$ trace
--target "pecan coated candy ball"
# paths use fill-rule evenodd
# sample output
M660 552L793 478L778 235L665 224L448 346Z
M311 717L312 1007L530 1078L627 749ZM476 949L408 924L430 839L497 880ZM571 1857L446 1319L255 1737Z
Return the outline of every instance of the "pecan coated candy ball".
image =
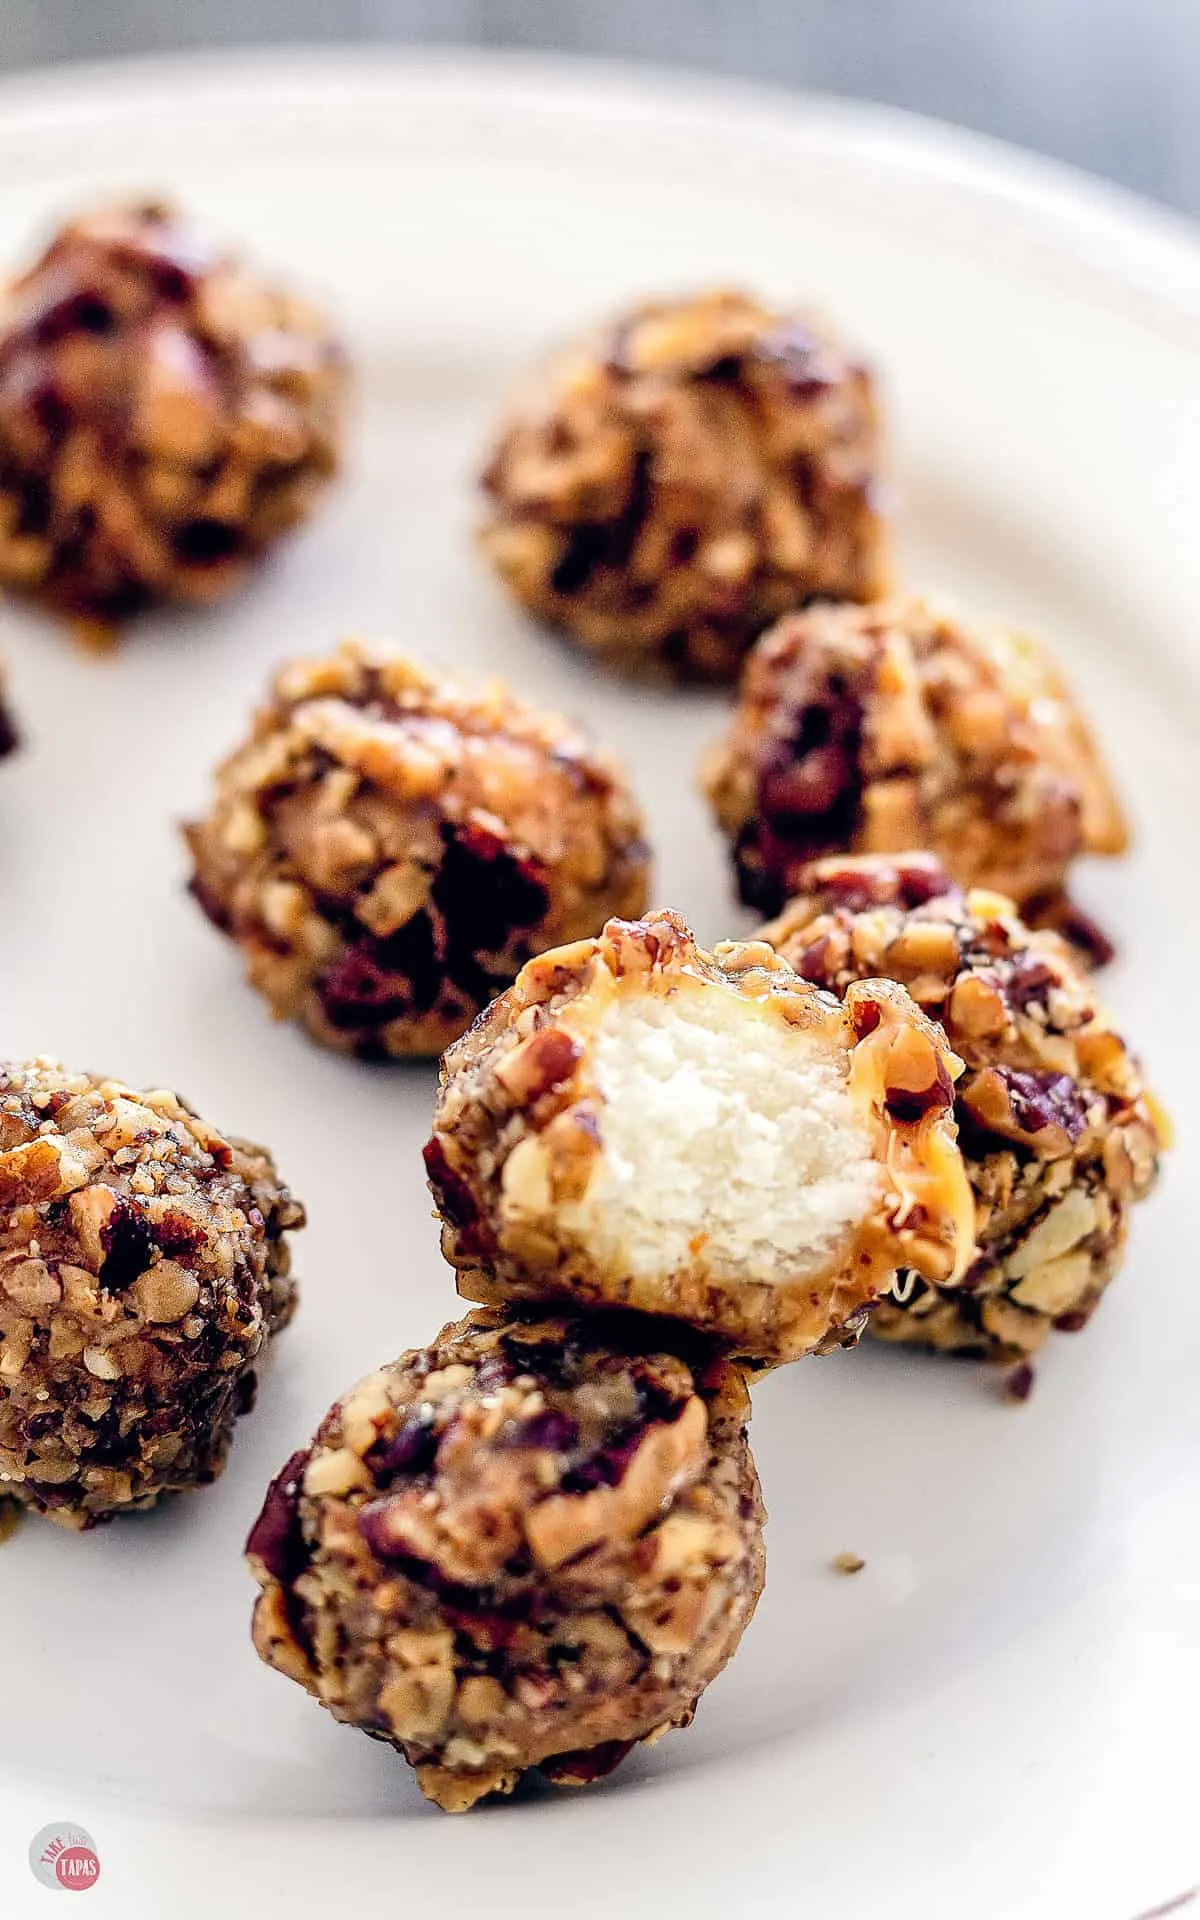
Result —
M209 602L231 592L260 553L305 517L336 466L343 381L343 361L321 314L216 250L159 204L107 208L65 225L40 260L0 297L0 581L88 621L116 623L156 600Z
M1053 914L1072 860L1082 853L1119 854L1127 843L1119 804L1090 734L1052 660L1030 639L1004 631L971 627L933 604L912 600L859 609L821 605L783 619L757 646L747 662L734 721L705 766L706 786L720 825L730 839L742 899L765 913L779 912L809 859L827 853L891 853L919 847L936 853L960 884L985 886Z
M806 978L839 995L852 994L863 977L883 975L901 982L926 1012L941 1023L966 1068L955 1088L960 1142L975 1198L977 1254L968 1271L952 1284L910 1277L871 1315L870 1330L886 1339L1001 1358L1032 1354L1053 1327L1072 1331L1084 1326L1122 1261L1131 1207L1152 1185L1167 1129L1136 1064L1096 1000L1091 979L1056 934L1029 930L1003 897L956 888L935 859L916 855L819 861L800 875L801 893L763 934Z
M680 917L663 911L633 924L613 920L600 938L542 955L445 1057L426 1164L461 1293L492 1303L558 1294L587 1305L619 1305L676 1317L758 1362L773 1363L855 1337L864 1309L889 1289L900 1267L948 1281L971 1255L971 1201L951 1121L954 1055L899 987L875 980L859 987L842 1004L812 988L762 942L700 951Z
M0 1067L0 1495L10 1495L67 1528L83 1529L123 1511L151 1506L162 1494L212 1482L222 1470L235 1418L253 1403L256 1361L268 1337L287 1323L295 1303L286 1233L305 1219L263 1148L217 1134L171 1092L140 1092L41 1060Z
M483 476L492 515L482 534L483 550L518 601L592 650L628 669L656 665L680 674L728 680L762 626L814 593L866 601L888 585L887 530L876 505L879 427L871 376L813 316L777 313L738 293L723 291L639 308L602 333L559 353L518 399Z
M498 682L468 689L400 655L355 641L325 661L295 663L282 669L249 739L220 767L211 814L186 832L195 862L194 893L212 920L244 949L249 978L279 1016L299 1019L314 1039L365 1058L440 1053L537 950L596 931L611 911L638 911L644 903L649 861L640 816L617 766L567 721L516 702Z
M690 1723L700 1695L734 1652L764 1585L763 1510L745 1429L750 1410L743 1377L726 1361L670 1343L661 1327L601 1316L519 1322L480 1310L362 1382L326 1416L311 1447L293 1456L273 1484L246 1549L262 1591L254 1613L254 1644L263 1659L303 1685L337 1717L397 1746L414 1767L423 1793L449 1811L462 1811L488 1793L508 1792L531 1767L563 1784L584 1785L609 1772L634 1745Z

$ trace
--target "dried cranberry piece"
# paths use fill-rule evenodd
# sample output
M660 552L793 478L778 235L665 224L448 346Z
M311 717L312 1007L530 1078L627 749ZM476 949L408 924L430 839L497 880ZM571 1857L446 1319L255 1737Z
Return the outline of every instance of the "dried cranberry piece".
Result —
M603 564L608 550L610 530L606 523L583 523L573 528L568 536L561 555L551 574L552 591L565 596L570 596L582 590L598 567Z
M429 915L422 910L384 940L376 940L364 935L361 950L371 953L379 967L400 978L397 985L408 983L408 998L415 1009L425 1011L435 1003L443 983L443 968L439 957L434 929Z
M1006 1086L1015 1120L1024 1132L1035 1133L1051 1125L1061 1128L1073 1144L1081 1137L1087 1126L1086 1108L1077 1082L1068 1075L1046 1071L1031 1072L997 1067L996 1072Z
M329 1026L347 1030L356 1027L382 1027L421 1003L412 979L396 971L380 942L365 934L342 952L316 988ZM428 929L428 916L414 916L425 924L432 944L432 929ZM414 935L413 948L419 947L419 935ZM424 1001L424 1006L432 1005L432 995ZM398 935L392 935L392 948Z
M567 1453L579 1443L579 1429L575 1419L549 1408L512 1427L500 1444L509 1449L540 1449Z
M516 1373L509 1360L497 1349L486 1355L478 1364L475 1377L476 1388L482 1394L495 1394L512 1383Z
M115 330L116 318L103 290L89 283L75 263L61 260L40 270L22 294L16 326L9 338L40 346L53 346L77 331L104 337Z
M446 969L456 978L456 963L461 955L473 963L476 953L499 952L508 946L515 931L534 927L545 915L550 901L538 861L515 854L501 836L475 821L456 826L446 825L441 829L445 850L441 867L431 890L433 902L445 917L447 933Z
M642 1377L638 1380L636 1389L638 1407L643 1420L648 1422L673 1423L681 1414L686 1401L654 1379Z
M237 528L225 522L209 517L197 517L182 524L175 533L172 545L177 559L185 565L202 567L217 564L233 557L241 549L242 537Z
M1098 970L1112 963L1116 956L1117 948L1111 937L1095 919L1076 904L1068 900L1064 904L1058 924L1060 933L1077 951L1091 968Z
M479 1209L474 1196L467 1182L451 1165L440 1137L435 1134L423 1147L423 1159L427 1175L440 1211L452 1226L461 1227L473 1225L479 1216Z
M903 861L877 862L866 868L849 863L841 869L827 867L822 871L798 875L797 891L815 893L825 902L851 913L863 912L877 906L898 905L908 912L957 891L941 863L934 856L917 854Z
M828 733L828 716L819 708L806 714L802 733L783 755L765 770L760 786L761 802L777 833L786 838L808 837L810 819L828 815L855 781L853 755L837 741L806 739L804 734Z
M211 923L220 931L227 934L231 931L232 922L226 905L198 875L193 875L189 881L187 889Z
M701 380L718 384L735 384L741 380L744 367L744 357L736 353L726 352L713 359L706 364L695 368L694 377Z
M42 1483L30 1475L26 1475L23 1485L35 1496L36 1504L44 1510L49 1511L65 1506L74 1496L69 1485Z
M691 635L687 628L672 629L663 639L660 648L664 662L675 667L682 667L688 662L691 651Z
M843 676L834 674L819 688L813 688L795 707L788 736L772 741L759 767L758 818L743 830L738 849L743 899L762 910L776 912L798 881L800 868L814 856L846 848L854 839L861 805L862 777L860 763L863 705Z
M123 1291L151 1265L156 1250L154 1236L141 1208L124 1195L116 1195L113 1210L99 1233L105 1256L100 1269L101 1286L110 1293Z
M641 1444L651 1422L635 1419L614 1430L612 1437L569 1471L560 1483L564 1492L575 1494L585 1493L600 1488L611 1488L620 1484L631 1460Z
M1052 1324L1057 1331L1066 1332L1076 1332L1081 1330L1087 1325L1096 1302L1089 1305L1069 1309L1055 1317Z
M1058 984L1059 975L1046 962L1031 954L1021 954L1014 962L1004 986L1004 996L1015 1010L1024 1011L1034 1002L1045 1004L1048 989Z
M548 1756L538 1763L538 1770L548 1779L558 1784L569 1785L588 1785L604 1777L616 1768L637 1743L631 1740L610 1740L588 1749Z
M769 757L760 776L760 805L779 833L807 839L811 832L810 821L828 815L851 794L857 807L858 761L861 738L862 708L839 676L833 676L823 696L815 697L796 711L789 734Z
M886 1092L884 1105L893 1119L907 1123L919 1122L935 1109L943 1111L949 1108L953 1100L953 1086L945 1064L939 1059L936 1063L935 1077L929 1086L920 1089L892 1088Z
M111 306L102 294L84 289L77 294L64 324L64 330L79 330L95 336L107 336L116 330L117 321Z
M259 1560L269 1575L284 1585L288 1585L302 1567L305 1556L298 1511L300 1486L312 1449L300 1449L293 1454L269 1485L262 1509L247 1539L245 1551Z
M1006 1375L1003 1384L1003 1389L1006 1397L1019 1403L1027 1401L1032 1393L1035 1382L1035 1369L1031 1362L1025 1361L1015 1365Z
M1099 969L1111 963L1117 951L1113 941L1095 919L1061 890L1042 893L1027 900L1022 909L1023 918L1029 926L1057 931L1091 969Z
M878 1029L882 1018L878 1002L873 999L862 998L855 1001L851 1010L851 1019L856 1038L862 1040Z
M159 1435L176 1429L179 1421L178 1405L171 1403L157 1408L148 1414L138 1423L137 1434ZM115 1425L119 1417L114 1413L111 1417ZM136 1436L131 1437L136 1446Z
M790 954L789 958L798 973L813 984L830 988L837 977L837 968L834 944L828 935L822 935L798 954Z
M337 1029L384 1024L405 1011L406 996L398 991L395 977L381 968L364 942L345 949L318 987L319 998L327 1018Z
M536 1603L536 1595L527 1591L499 1597L492 1587L474 1588L449 1579L436 1564L414 1555L394 1530L391 1516L397 1502L387 1495L363 1506L355 1516L358 1533L373 1556L436 1596L450 1613L456 1612L465 1617L468 1631L473 1631L478 1623L492 1633L497 1645L504 1645L511 1637L511 1628L501 1624L527 1618ZM513 1575L529 1569L513 1564L505 1570Z
M252 1369L238 1377L234 1385L234 1406L236 1415L240 1417L252 1411L256 1401L258 1388L257 1375Z
M32 410L38 424L53 443L58 444L72 423L72 410L59 391L51 385L46 385L38 389L32 399Z
M611 1487L620 1485L629 1464L652 1425L673 1424L681 1415L686 1402L651 1379L639 1379L637 1383L638 1415L617 1426L603 1444L576 1465L562 1480L562 1490L569 1493L582 1493L601 1487Z
M196 255L185 255L178 251L174 254L156 250L154 257L147 259L156 292L163 300L182 305L190 298L199 276L205 269L205 263Z
M434 1465L439 1439L431 1410L423 1409L405 1420L391 1440L383 1444L371 1458L380 1478L403 1475L416 1476L430 1471Z
M31 474L25 476L21 483L19 496L20 502L17 532L21 534L38 535L44 534L48 529L53 509L53 501L48 481L40 475Z
M640 450L635 457L629 493L624 508L618 518L609 525L605 564L618 569L627 566L652 505L651 455Z

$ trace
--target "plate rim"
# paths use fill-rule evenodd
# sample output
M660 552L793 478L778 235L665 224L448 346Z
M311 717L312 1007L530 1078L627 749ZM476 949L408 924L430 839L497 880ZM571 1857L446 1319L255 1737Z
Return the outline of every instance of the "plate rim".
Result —
M1200 352L1200 221L1068 162L921 113L864 99L641 62L518 48L299 42L82 61L0 75L0 146L7 184L30 185L48 174L39 135L69 125L75 162L90 131L107 159L105 123L137 117L143 136L157 123L160 136L177 146L181 119L253 112L282 123L334 121L344 130L350 112L357 137L399 147L425 143L444 122L444 100L455 92L474 109L476 131L488 110L509 116L519 106L518 125L578 142L584 117L603 112L623 140L678 153L713 134L713 112L720 114L722 140L826 162L832 189L852 198L853 174L873 194L902 177L904 191L890 196L898 209L915 182L938 197L940 235L1019 255L1022 266L1121 306L1131 316ZM399 92L405 97L406 120L382 114ZM1041 242L1035 259L1028 253L1031 234Z

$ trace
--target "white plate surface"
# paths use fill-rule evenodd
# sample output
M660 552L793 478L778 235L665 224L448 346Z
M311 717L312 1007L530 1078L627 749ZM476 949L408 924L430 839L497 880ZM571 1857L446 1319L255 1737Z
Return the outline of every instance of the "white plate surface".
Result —
M1196 1754L1200 1701L1200 1435L1192 1091L1200 1066L1195 1013L1200 442L1200 254L1186 229L1108 189L965 137L873 111L538 62L372 54L131 68L11 84L0 92L0 260L18 260L55 213L115 188L160 188L337 302L361 376L350 472L325 512L238 604L211 616L148 620L111 661L86 657L40 619L6 607L2 627L29 749L0 771L0 990L6 1054L46 1049L139 1082L176 1084L218 1121L269 1141L312 1216L297 1253L305 1295L217 1488L152 1517L76 1538L28 1521L0 1554L0 1912L46 1912L24 1860L32 1832L59 1818L91 1829L103 1863L87 1912L122 1917L434 1911L451 1916L716 1914L1128 1920L1200 1881ZM600 676L505 608L469 548L472 468L507 381L549 336L637 295L717 280L823 301L879 359L894 403L908 578L1054 635L1115 757L1139 831L1133 859L1084 876L1083 892L1122 941L1110 988L1181 1126L1170 1176L1136 1221L1129 1269L1084 1338L1056 1340L1022 1409L975 1369L865 1350L787 1370L758 1391L754 1433L770 1511L770 1587L743 1648L696 1722L587 1796L543 1795L453 1822L424 1808L401 1762L334 1723L251 1654L242 1541L268 1476L346 1384L454 1314L419 1167L433 1070L376 1071L328 1057L271 1022L185 894L175 821L195 807L274 662L357 629L392 635L441 663L504 672L522 692L581 713L628 757L658 847L657 893L712 939L737 929L722 851L693 787L695 759L723 710L714 695L633 692ZM867 1559L853 1581L828 1567L842 1548Z

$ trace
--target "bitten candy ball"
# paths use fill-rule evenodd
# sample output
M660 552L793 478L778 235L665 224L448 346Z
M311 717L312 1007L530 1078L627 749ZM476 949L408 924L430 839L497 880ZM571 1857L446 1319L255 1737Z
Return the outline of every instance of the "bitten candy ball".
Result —
M558 1295L587 1306L620 1305L681 1320L758 1363L773 1363L855 1337L865 1308L887 1291L900 1267L946 1281L960 1272L972 1250L971 1201L952 1122L954 1055L900 987L872 980L843 1003L811 987L762 942L700 950L679 916L662 911L635 923L611 921L601 937L535 959L445 1058L426 1164L443 1225L443 1253L459 1270L459 1292L492 1304Z
M514 1321L480 1310L366 1379L328 1412L312 1445L291 1458L272 1486L246 1549L260 1588L252 1633L260 1657L307 1688L334 1716L400 1748L427 1796L448 1811L463 1811L488 1793L507 1792L533 1767L561 1784L584 1785L609 1772L633 1746L691 1722L699 1697L735 1650L764 1585L763 1508L745 1430L750 1408L743 1378L730 1363L619 1316Z
M531 380L504 424L483 478L490 511L482 536L483 551L518 602L618 666L732 679L749 644L768 622L814 593L865 601L887 590L888 534L878 505L879 419L871 374L816 317L776 312L737 292L720 291L636 308L607 329L561 352Z
M219 768L212 811L186 832L195 863L193 891L210 918L243 949L250 979L279 1016L298 1019L323 1044L367 1058L438 1054L541 948L596 932L610 913L638 911L645 902L649 860L640 816L618 766L565 720L515 701L498 682L469 688L385 649L355 641L326 660L293 664L282 669L247 741Z
M1095 744L1055 664L1035 642L1007 631L972 626L929 602L909 600L862 608L819 605L785 618L759 642L746 664L734 720L706 762L705 781L718 822L730 840L741 897L762 912L778 913L810 858L833 853L891 853L920 847L936 854L959 883L988 887L1053 914L1073 860L1083 853L1116 854L1125 849L1126 832L1119 804Z
M68 1072L53 1060L0 1066L0 1492L75 1530L215 1479L222 1469L236 1418L253 1404L256 1364L269 1337L288 1322L295 1303L286 1233L305 1218L263 1148L217 1133L170 1091L135 1092L121 1083Z
M964 894L931 856L916 855L819 861L799 875L801 893L763 934L808 980L843 996L865 977L882 975L902 982L927 1013L941 1023L966 1068L955 1088L960 1142L975 1197L977 1252L968 1270L951 1284L908 1275L868 1322L871 1331L886 1339L1004 1359L1032 1354L1053 1328L1072 1332L1085 1325L1124 1258L1130 1212L1152 1185L1168 1129L1135 1060L1098 1002L1091 978L1056 934L1027 929L1007 900L975 889Z
M0 296L0 584L30 592L60 610L106 628L156 601L210 602L227 595L278 537L305 518L337 465L343 397L343 358L321 313L223 253L163 205L131 203L97 211L64 225L41 258Z

